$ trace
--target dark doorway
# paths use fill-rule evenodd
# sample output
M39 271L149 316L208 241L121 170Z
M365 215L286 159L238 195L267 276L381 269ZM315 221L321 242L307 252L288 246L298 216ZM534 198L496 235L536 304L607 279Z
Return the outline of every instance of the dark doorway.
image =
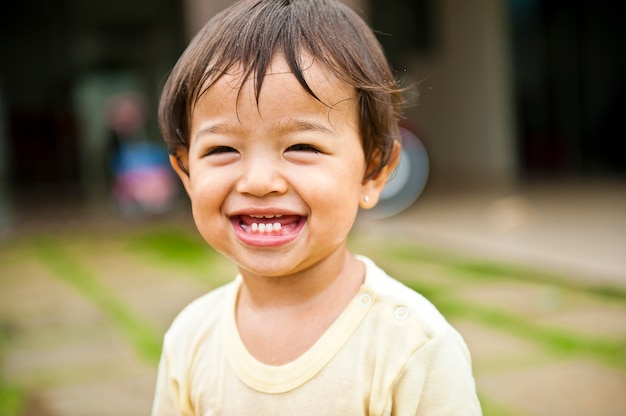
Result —
M527 176L622 176L626 174L626 149L623 130L623 98L626 93L626 3L609 0L544 1L536 0L510 0L518 143L521 171Z

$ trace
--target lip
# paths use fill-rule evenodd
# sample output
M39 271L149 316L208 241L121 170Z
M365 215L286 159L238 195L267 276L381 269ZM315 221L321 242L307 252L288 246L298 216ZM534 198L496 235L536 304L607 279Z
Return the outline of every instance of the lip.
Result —
M253 213L242 213L230 216L230 220L237 238L245 244L254 247L266 247L268 248L281 246L290 243L298 237L304 226L308 217L299 214L287 213L276 211L269 211L265 210L262 212L256 211ZM252 226L253 223L260 224L280 224L280 230L267 233L257 231L256 226Z

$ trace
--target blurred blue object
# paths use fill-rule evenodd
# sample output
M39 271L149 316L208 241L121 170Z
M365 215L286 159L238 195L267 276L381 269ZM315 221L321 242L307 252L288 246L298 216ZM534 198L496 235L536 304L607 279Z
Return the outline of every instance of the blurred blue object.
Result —
M363 212L367 217L380 218L390 217L398 214L410 207L418 198L424 190L429 174L429 158L425 147L411 126L407 124L401 124L400 129L402 144L402 151L399 164L391 175L381 195L379 203L373 209Z
M120 144L118 154L114 156L113 165L114 172L119 175L128 172L139 169L150 169L156 167L168 165L168 160L167 153L161 147L149 142L128 142Z
M171 205L176 193L176 185L170 169L167 154L163 148L149 142L128 142L121 143L112 162L113 166L113 197L122 215L128 216L146 213L158 213L166 211Z

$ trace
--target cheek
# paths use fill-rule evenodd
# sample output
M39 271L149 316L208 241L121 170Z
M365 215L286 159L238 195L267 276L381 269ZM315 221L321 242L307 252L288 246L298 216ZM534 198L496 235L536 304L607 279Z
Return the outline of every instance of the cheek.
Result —
M223 199L218 193L220 189L214 189L215 185L210 188L197 186L193 188L193 196L191 200L192 216L197 229L200 234L207 243L215 249L219 251L224 241L225 229L226 223L222 214L221 210Z
M308 195L312 198L313 208L313 214L315 214L315 207L323 210L317 212L327 221L329 217L334 218L330 223L338 227L352 222L356 216L358 209L361 190L361 177L352 170L343 169L339 169L324 175L311 175L308 177L313 178L308 188Z
M201 176L191 176L190 183L190 196L194 217L205 218L209 213L213 213L217 210L219 210L223 201L225 189L225 185L218 180L220 178L212 178L205 175Z

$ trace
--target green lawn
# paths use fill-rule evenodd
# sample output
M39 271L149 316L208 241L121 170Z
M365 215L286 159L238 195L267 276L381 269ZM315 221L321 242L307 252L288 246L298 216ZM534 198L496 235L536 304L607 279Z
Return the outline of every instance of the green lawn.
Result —
M626 304L626 293L613 288L574 285L561 276L508 264L500 264L465 258L455 254L422 247L406 241L373 241L352 236L349 244L355 251L370 256L393 276L406 276L404 282L427 297L449 318L461 317L466 320L531 341L549 354L559 357L579 356L588 358L626 371L626 349L623 343L584 335L564 329L547 328L521 316L493 306L478 304L463 297L463 289L491 281L521 281L555 288L560 293L584 293L597 299ZM67 235L23 238L13 247L31 254L33 260L45 265L55 276L71 285L105 313L108 318L127 338L137 355L152 365L156 365L160 352L161 334L121 298L108 288L96 271L89 269L69 247L78 240L89 250L89 235ZM223 260L202 241L193 229L157 227L129 231L115 235L115 245L141 260L175 270L183 268L191 272L207 290L224 282ZM0 378L0 415L21 415L25 395L20 389ZM512 409L507 409L488 397L481 396L485 415L520 415ZM0 354L4 344L10 340L4 330L0 335ZM433 270L438 278L429 278ZM223 276L216 280L206 276Z

